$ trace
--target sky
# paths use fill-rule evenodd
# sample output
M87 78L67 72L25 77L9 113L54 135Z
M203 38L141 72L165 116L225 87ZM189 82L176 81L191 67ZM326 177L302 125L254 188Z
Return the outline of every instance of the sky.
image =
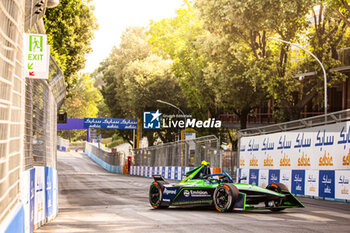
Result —
M164 18L175 17L176 10L182 6L183 0L93 0L92 3L95 7L95 11L94 13L97 19L97 23L99 24L99 29L95 31L95 37L91 44L93 51L86 56L87 60L85 65L85 69L81 72L93 72L98 67L100 62L104 60L110 53L112 48L114 45L119 46L121 36L127 27L132 26L148 26L151 20L158 21Z

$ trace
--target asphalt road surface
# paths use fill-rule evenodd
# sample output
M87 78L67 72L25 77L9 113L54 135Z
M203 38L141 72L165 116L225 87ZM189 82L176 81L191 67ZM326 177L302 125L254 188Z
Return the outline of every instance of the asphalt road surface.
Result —
M300 198L306 207L302 209L290 209L277 213L266 210L244 212L220 213L213 209L173 208L158 210L152 209L148 201L148 189L152 179L109 173L95 163L88 157L82 153L73 152L69 153L58 152L59 200L59 213L55 220L40 228L37 232L89 232L93 233L128 232L261 232L350 232L350 203L346 203Z

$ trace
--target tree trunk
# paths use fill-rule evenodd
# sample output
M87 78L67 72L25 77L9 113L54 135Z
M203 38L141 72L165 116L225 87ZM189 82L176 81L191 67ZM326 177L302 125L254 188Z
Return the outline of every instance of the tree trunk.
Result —
M240 115L240 125L241 129L246 129L247 127L247 117L250 111L250 109L248 108L244 108L246 109L243 109Z

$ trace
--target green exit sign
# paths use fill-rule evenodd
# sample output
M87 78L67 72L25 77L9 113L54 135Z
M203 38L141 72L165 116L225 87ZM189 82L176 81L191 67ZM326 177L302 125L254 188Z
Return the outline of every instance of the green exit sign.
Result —
M47 36L42 34L30 34L24 33L24 63L25 77L29 78L38 79L48 79L49 69L49 60L50 52L49 45L47 45Z

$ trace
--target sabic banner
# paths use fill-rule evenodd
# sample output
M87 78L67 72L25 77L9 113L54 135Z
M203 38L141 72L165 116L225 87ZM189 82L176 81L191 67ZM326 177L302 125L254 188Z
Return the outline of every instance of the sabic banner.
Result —
M273 134L248 137L244 137L240 139L240 167L252 169L281 169L320 170L350 170L350 121L340 123L292 131L277 133Z

